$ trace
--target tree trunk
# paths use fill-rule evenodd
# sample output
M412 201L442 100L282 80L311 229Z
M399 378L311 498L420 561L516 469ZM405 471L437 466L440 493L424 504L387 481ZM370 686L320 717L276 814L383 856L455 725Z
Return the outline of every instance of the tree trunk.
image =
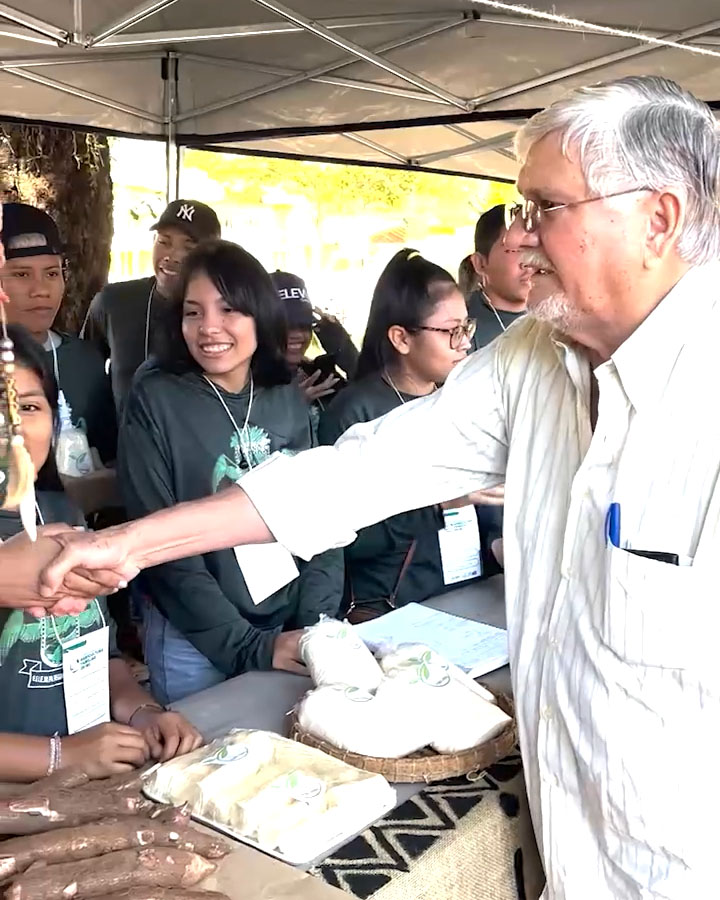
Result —
M60 330L77 334L93 295L107 282L113 227L112 222L113 200L109 147L105 137L54 127L0 123L0 133L5 140L9 155L9 164L6 176L5 200L27 203L45 209L56 221L66 249L67 266L65 298L55 323Z

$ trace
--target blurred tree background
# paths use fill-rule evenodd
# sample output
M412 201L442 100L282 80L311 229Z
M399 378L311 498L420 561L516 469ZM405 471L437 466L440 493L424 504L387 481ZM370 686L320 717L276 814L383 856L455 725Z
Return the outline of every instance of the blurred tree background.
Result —
M42 208L55 218L65 245L68 263L66 293L57 321L58 329L76 333L82 323L88 305L92 297L107 281L113 230L113 191L110 168L110 153L106 137L58 128L5 123L0 125L0 134L7 152L4 200L28 203Z

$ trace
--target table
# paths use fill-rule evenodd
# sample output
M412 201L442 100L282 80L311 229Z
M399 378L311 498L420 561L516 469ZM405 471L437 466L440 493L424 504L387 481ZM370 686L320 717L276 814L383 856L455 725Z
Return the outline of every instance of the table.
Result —
M401 846L395 851L394 867L402 870L397 877L377 873L380 863L374 866L375 881L368 877L367 870L357 873L358 858L344 860L342 849L314 862L312 867L329 882L364 899L382 900L517 900L515 877L518 867L525 870L525 896L530 900L538 897L542 886L542 875L527 808L521 764L518 757L493 769L473 786L395 784L398 800L397 811L343 847L357 857L356 843L367 843L385 829L381 842L386 849L391 842L388 832L396 832L403 841L414 826L395 825L406 815L415 820L423 811L449 808L444 818L453 820L443 839L423 855L428 858L421 867L419 859L398 863L397 857L409 854ZM247 673L173 704L210 740L224 734L233 727L252 728L287 734L287 714L313 685L309 677L277 671ZM505 627L504 583L501 575L451 591L425 602L428 606L476 621ZM510 673L507 666L481 679L493 690L511 694Z

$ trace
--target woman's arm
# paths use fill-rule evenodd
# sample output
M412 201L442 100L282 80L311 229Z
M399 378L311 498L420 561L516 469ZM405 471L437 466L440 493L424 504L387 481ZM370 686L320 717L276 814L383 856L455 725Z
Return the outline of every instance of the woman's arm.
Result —
M51 758L51 743L49 737L28 736L9 733L0 733L0 781L25 783L37 780L48 774Z

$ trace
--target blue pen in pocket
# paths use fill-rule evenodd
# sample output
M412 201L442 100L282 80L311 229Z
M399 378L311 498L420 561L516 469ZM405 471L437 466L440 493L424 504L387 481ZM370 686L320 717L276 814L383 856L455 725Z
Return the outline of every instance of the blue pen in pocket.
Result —
M621 523L621 509L619 503L614 502L610 504L606 517L605 526L605 532L606 542L620 549Z

